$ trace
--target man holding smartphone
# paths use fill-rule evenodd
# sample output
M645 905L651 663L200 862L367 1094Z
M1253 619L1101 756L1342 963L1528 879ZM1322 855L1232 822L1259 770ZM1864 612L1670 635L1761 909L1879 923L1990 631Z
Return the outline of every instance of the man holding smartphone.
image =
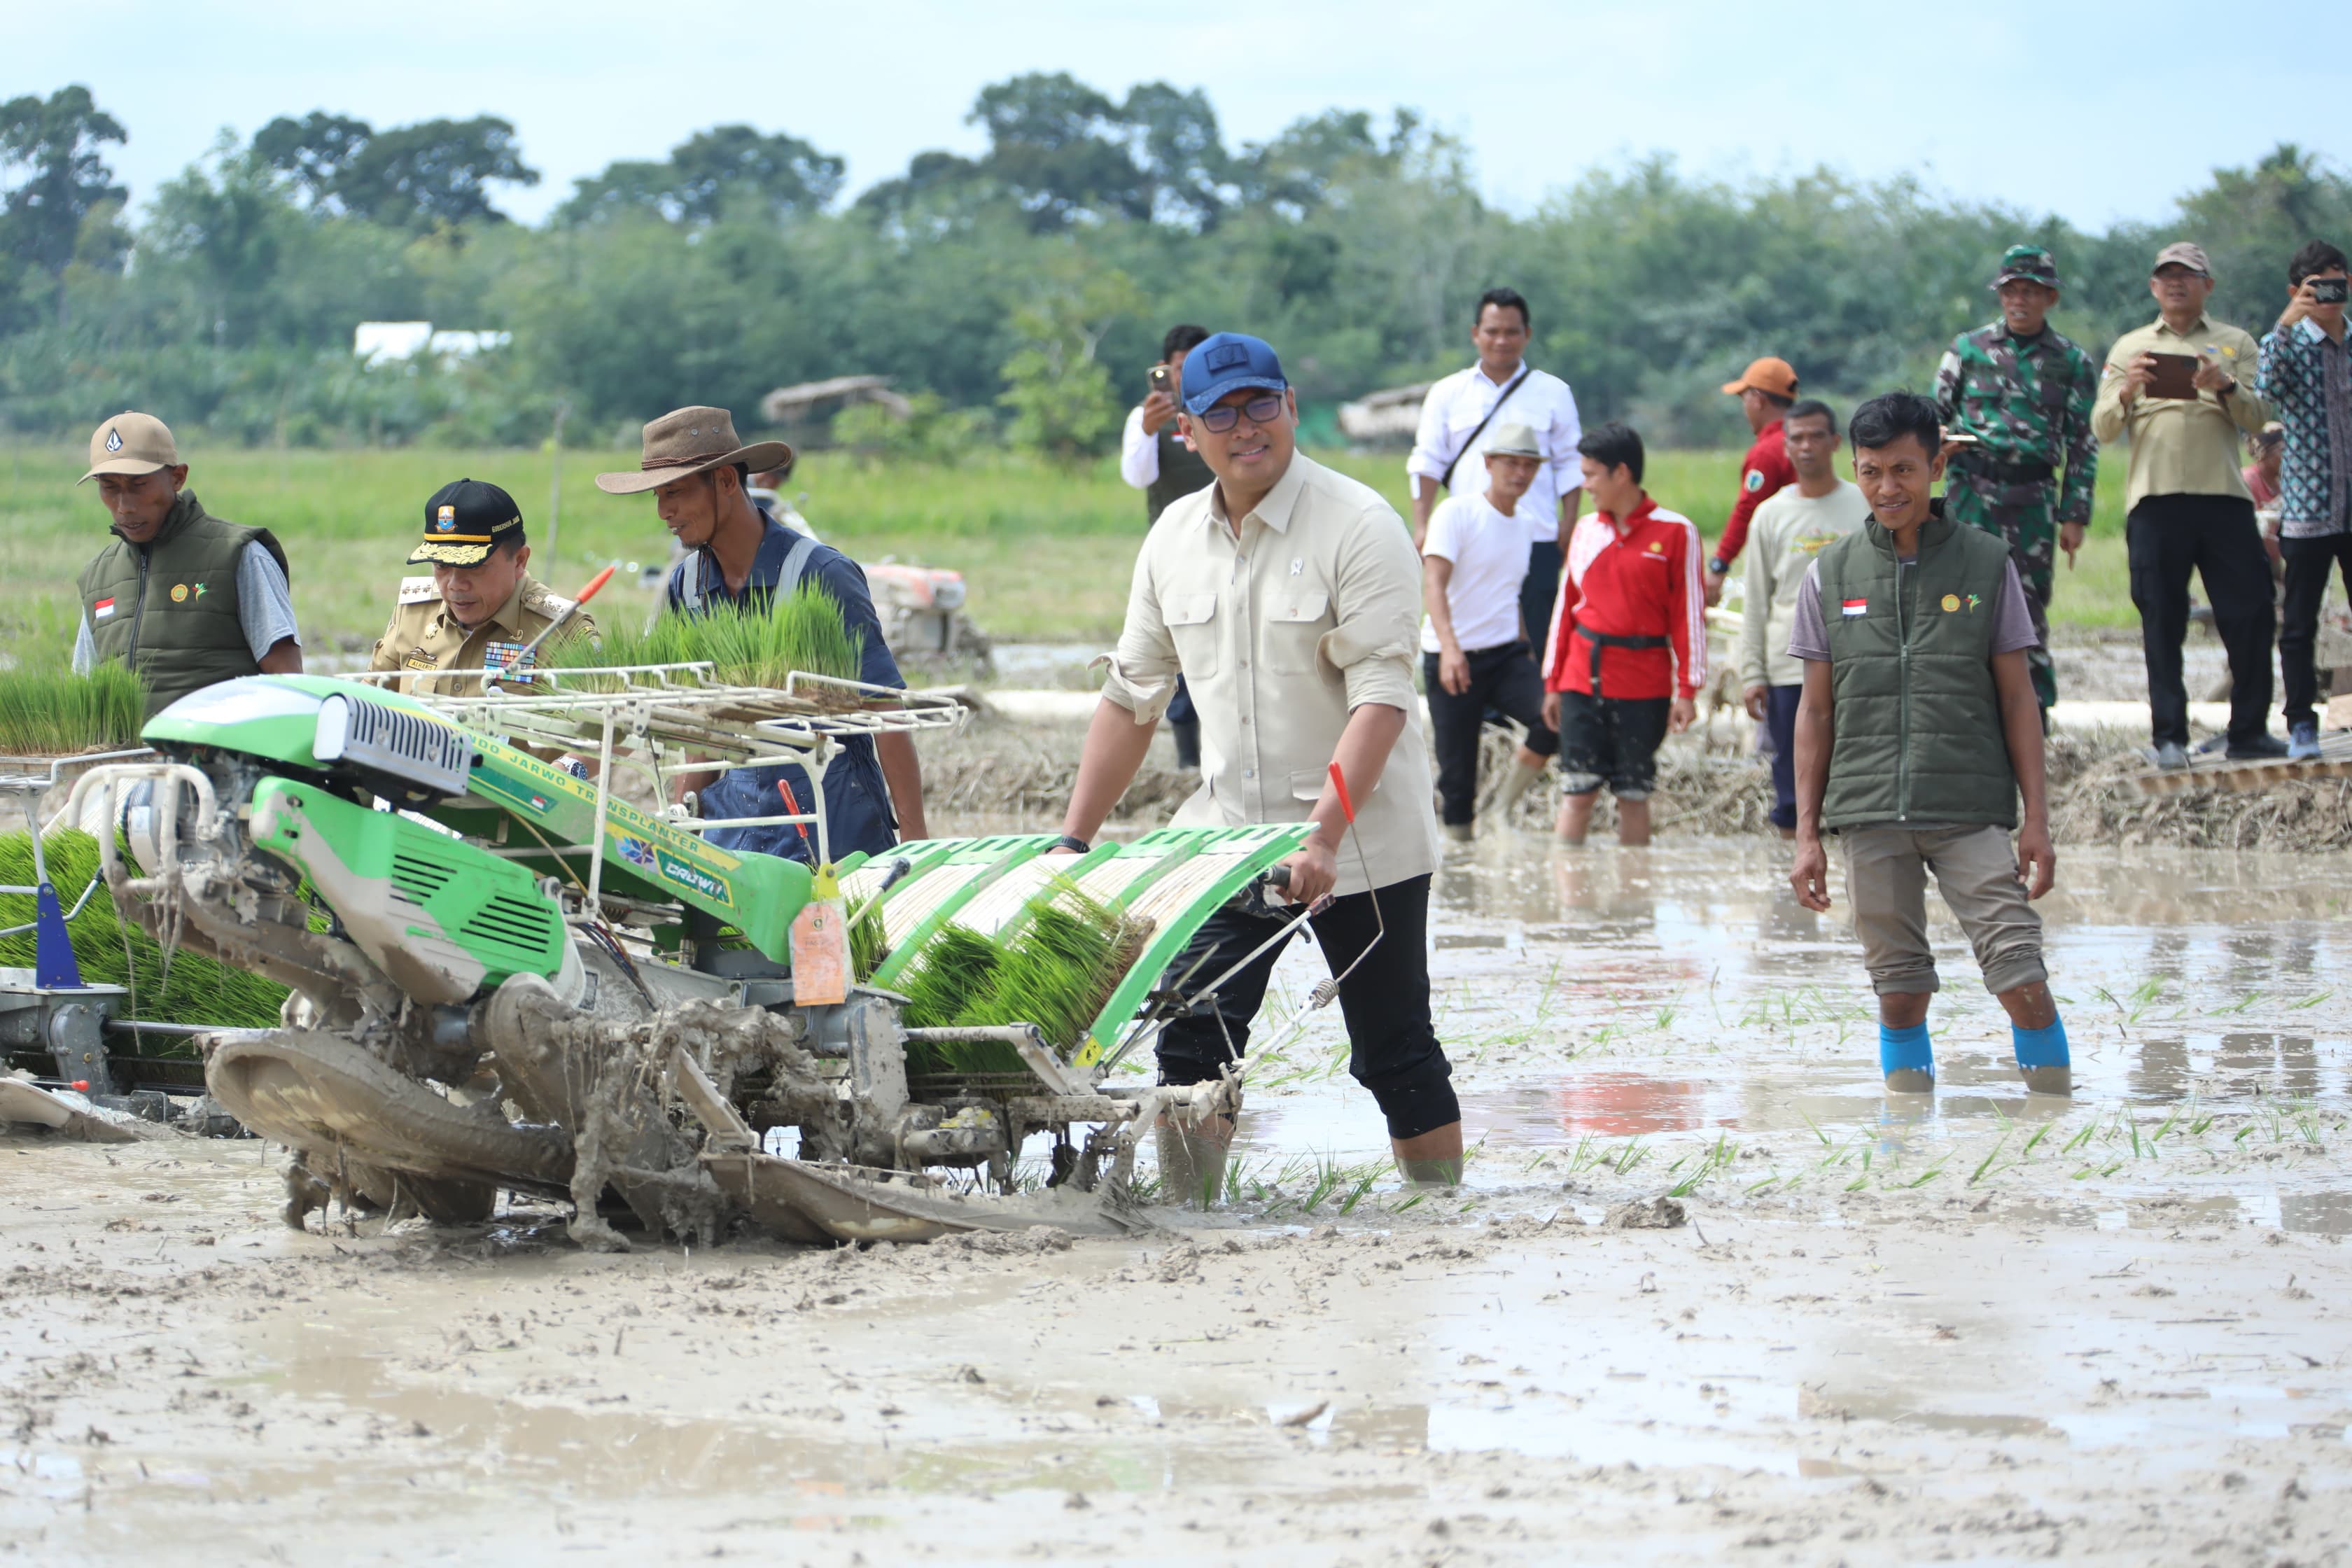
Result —
M1938 367L1935 397L1945 437L1947 512L1953 520L2003 537L2018 569L2040 642L2025 657L2044 717L2058 699L2045 612L2053 588L2055 553L2063 548L2072 564L2092 515L2098 447L2090 426L2100 377L2091 354L2047 325L2047 315L2060 299L2059 273L2048 250L2019 244L2006 250L1992 285L2000 304L1998 320L1955 338Z
M1203 327L1183 322L1170 329L1163 339L1161 362L1147 372L1148 396L1127 417L1122 437L1121 479L1146 494L1147 525L1154 523L1171 502L1213 485L1215 477L1179 429L1177 395L1187 353L1210 335ZM1189 692L1181 678L1166 714L1180 769L1197 770L1200 766L1200 723Z
M2289 262L2289 303L2260 346L2256 390L2276 414L2285 435L2273 524L2286 577L2279 645L2291 758L2319 757L2314 658L2320 608L2331 575L2340 573L2352 591L2352 367L2346 350L2347 266L2345 253L2324 240L2303 245Z
M2097 440L2111 443L2129 429L2126 534L2132 598L2141 616L2156 764L2168 770L2187 767L2189 735L2181 653L2189 622L2189 582L2200 574L2230 660L2231 690L2227 754L2231 760L2284 757L2287 745L2267 731L2274 619L2270 573L2238 458L2241 436L2259 432L2269 416L2253 388L2259 351L2249 333L2207 317L2204 308L2214 286L2205 252L2183 240L2165 247L2157 256L2148 285L2160 311L2155 323L2122 335L2109 350L2092 420Z

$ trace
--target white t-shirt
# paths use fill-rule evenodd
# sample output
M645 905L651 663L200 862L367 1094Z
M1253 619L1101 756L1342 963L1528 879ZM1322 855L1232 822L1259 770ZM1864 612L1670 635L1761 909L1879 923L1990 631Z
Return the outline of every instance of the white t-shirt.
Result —
M1529 569L1532 542L1524 518L1529 500L1523 496L1510 517L1499 512L1481 492L1451 495L1433 510L1423 554L1444 558L1454 563L1446 595L1457 644L1466 654L1520 642L1520 589ZM1422 636L1423 652L1442 651L1433 623L1425 616Z
M1545 458L1533 484L1514 510L1530 542L1554 542L1559 536L1560 498L1582 484L1577 448L1582 431L1573 394L1564 381L1543 371L1532 371L1505 404L1501 395L1510 382L1495 383L1475 364L1435 382L1426 394L1415 443L1406 464L1415 495L1435 480L1458 451L1449 494L1484 492L1489 481L1484 460L1485 447L1509 423L1526 424L1535 431ZM1468 445L1471 432L1486 421L1475 445Z

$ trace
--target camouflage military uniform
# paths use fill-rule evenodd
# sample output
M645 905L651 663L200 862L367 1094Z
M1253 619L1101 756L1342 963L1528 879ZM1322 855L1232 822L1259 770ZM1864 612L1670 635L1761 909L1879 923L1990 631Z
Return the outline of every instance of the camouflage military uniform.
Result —
M1946 432L1973 435L1979 443L1956 454L1947 469L1946 515L2001 536L2011 548L2042 646L2028 651L2029 667L2040 703L2045 710L2056 701L2054 668L2048 647L2047 606L2052 595L2058 528L2068 522L2089 523L2098 454L2090 419L2099 384L2099 365L2084 350L2047 326L2032 339L2020 339L2000 320L1955 338L1937 369L1936 402ZM2055 270L2043 253L2032 252L2048 275L2037 278L2017 247L2004 258L2003 278L2024 277L2055 285Z
M480 689L480 670L499 668L572 605L526 574L505 603L481 626L468 629L448 614L432 575L404 578L397 606L373 653L371 670L467 671L466 676L419 677L396 682L398 689L424 695L472 695ZM593 639L596 634L593 617L584 611L575 615L519 668L516 679L535 665L561 666L562 648L577 639Z

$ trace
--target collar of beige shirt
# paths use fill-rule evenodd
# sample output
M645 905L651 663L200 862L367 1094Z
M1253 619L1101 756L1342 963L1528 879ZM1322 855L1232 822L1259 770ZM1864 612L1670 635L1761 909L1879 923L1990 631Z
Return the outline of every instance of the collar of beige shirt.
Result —
M1240 521L1246 522L1254 519L1278 532L1286 534L1295 507L1305 482L1306 471L1294 450L1293 458L1268 493ZM1206 515L1213 524L1237 534L1226 510L1222 479L1213 489Z

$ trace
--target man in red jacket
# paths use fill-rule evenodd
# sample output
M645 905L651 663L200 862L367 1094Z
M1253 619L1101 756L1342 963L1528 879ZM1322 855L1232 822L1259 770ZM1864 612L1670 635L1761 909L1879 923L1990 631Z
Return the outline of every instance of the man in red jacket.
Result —
M1729 572L1744 547L1754 511L1764 500L1795 480L1795 472L1785 450L1784 416L1798 395L1799 378L1788 362L1774 356L1754 360L1738 379L1723 385L1723 393L1738 396L1755 438L1743 461L1738 493L1706 570L1704 602L1710 607L1718 602Z
M1639 435L1622 423L1611 422L1585 432L1578 446L1585 488L1600 510L1580 519L1571 537L1546 649L1544 718L1559 734L1565 796L1556 829L1572 846L1584 842L1600 787L1607 783L1618 804L1620 844L1647 844L1656 751L1667 733L1683 731L1695 719L1695 696L1706 679L1706 646L1699 534L1690 519L1658 506L1642 488L1645 452Z

